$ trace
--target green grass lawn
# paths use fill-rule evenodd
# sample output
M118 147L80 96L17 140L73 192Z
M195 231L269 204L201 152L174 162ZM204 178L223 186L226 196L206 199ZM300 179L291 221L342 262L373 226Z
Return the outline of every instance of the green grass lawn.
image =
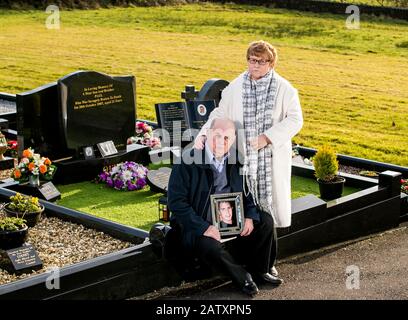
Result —
M199 88L209 79L214 77L231 80L246 68L245 52L249 42L262 38L271 42L278 47L280 57L277 70L299 90L305 121L304 127L295 139L296 143L311 147L318 147L326 142L332 144L339 153L408 166L408 59L408 22L362 15L359 30L350 30L345 27L346 15L320 14L251 6L211 4L141 8L123 8L61 11L61 30L49 30L45 28L46 13L42 11L24 11L0 10L0 91L16 93L35 88L76 70L87 69L113 74L132 74L137 77L137 117L155 120L154 103L178 101L185 85L192 84Z
M357 4L355 5L361 4L373 6L385 6L395 7L396 5L395 1L385 0L317 0L320 1L339 2L351 4Z
M57 203L63 206L127 225L147 230L155 223L158 222L158 200L162 194L150 192L149 186L142 190L130 192L120 191L109 188L104 185L90 182L83 182L69 185L59 185L58 188L61 193L62 197ZM314 194L319 197L319 189L316 181L312 179L308 179L300 177L292 177L292 198L298 198L310 194ZM346 187L343 194L343 196L358 191L358 189Z

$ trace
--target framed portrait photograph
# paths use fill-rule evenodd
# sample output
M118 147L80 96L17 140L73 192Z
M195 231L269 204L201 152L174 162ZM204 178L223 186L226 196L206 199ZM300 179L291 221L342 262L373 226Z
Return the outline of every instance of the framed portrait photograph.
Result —
M211 200L211 209L213 225L218 228L221 236L237 235L241 233L243 229L244 225L244 219L243 196L242 192L238 192L234 193L228 193L211 195L210 202Z

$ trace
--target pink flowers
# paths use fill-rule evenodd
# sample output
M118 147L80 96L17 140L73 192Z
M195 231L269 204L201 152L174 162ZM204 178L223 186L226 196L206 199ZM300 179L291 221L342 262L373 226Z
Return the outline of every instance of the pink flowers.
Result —
M408 179L401 179L401 192L408 194Z
M156 137L153 137L153 130L151 126L144 122L136 122L135 131L135 136L128 138L127 143L127 144L131 144L136 143L145 145L152 149L161 147L160 139Z

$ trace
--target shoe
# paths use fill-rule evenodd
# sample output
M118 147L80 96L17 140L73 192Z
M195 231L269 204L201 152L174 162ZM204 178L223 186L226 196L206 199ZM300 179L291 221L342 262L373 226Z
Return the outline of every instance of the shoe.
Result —
M257 279L258 279L265 283L268 283L273 285L278 286L283 283L283 280L281 278L273 276L272 274L268 273L258 273L257 275Z
M259 293L259 290L255 282L251 279L252 280L245 280L244 286L242 287L241 291L246 294L250 296L253 296Z
M272 268L271 266L270 273L271 275L275 277L278 277L278 272L276 268L275 267L274 265Z

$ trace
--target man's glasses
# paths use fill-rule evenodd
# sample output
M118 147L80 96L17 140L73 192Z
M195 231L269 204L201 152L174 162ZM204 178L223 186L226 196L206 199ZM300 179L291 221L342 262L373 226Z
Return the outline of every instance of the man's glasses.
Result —
M270 60L266 60L260 59L260 60L252 58L249 58L248 61L251 64L255 64L257 63L262 66L266 65L269 61L270 63Z

